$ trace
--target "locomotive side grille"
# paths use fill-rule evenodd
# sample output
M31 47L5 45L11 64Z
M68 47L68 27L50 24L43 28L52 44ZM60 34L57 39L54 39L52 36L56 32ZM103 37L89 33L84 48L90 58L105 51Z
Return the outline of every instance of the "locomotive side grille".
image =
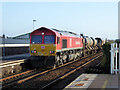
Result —
M67 48L67 39L62 39L62 48Z

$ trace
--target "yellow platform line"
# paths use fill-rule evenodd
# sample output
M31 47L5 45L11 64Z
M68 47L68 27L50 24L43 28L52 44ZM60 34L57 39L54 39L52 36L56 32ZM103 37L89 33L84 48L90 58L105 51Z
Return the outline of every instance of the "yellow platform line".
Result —
M105 80L101 90L105 90L106 87L108 83L108 80L110 76L108 76L106 80Z

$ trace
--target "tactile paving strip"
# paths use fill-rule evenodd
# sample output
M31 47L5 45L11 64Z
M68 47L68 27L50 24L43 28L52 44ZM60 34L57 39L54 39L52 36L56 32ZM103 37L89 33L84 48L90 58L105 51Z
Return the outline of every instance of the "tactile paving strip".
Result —
M72 82L67 86L66 85L65 89L70 88L88 88L93 81L94 81L97 76L97 74L83 74L78 77Z

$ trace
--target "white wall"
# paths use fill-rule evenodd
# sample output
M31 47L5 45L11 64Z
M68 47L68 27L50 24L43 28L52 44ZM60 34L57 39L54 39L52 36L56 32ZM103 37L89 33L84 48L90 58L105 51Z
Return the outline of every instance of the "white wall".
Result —
M9 39L7 38L3 39L5 38L0 38L0 44L1 44L5 42L5 44L29 44L30 43L30 39Z

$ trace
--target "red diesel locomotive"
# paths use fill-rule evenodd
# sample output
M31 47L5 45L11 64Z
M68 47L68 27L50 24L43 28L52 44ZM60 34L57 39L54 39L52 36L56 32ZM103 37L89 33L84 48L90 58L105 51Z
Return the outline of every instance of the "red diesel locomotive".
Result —
M102 41L100 43L100 38L99 40L99 44L98 43L98 39L95 39L82 36L84 35L79 35L75 33L67 31L58 30L54 29L50 29L43 27L40 28L34 31L30 34L30 52L31 56L30 60L32 65L36 67L51 67L51 66L55 67L65 63L66 62L73 60L74 60L79 57L83 57L82 56L92 52L95 53L100 45L99 45Z

